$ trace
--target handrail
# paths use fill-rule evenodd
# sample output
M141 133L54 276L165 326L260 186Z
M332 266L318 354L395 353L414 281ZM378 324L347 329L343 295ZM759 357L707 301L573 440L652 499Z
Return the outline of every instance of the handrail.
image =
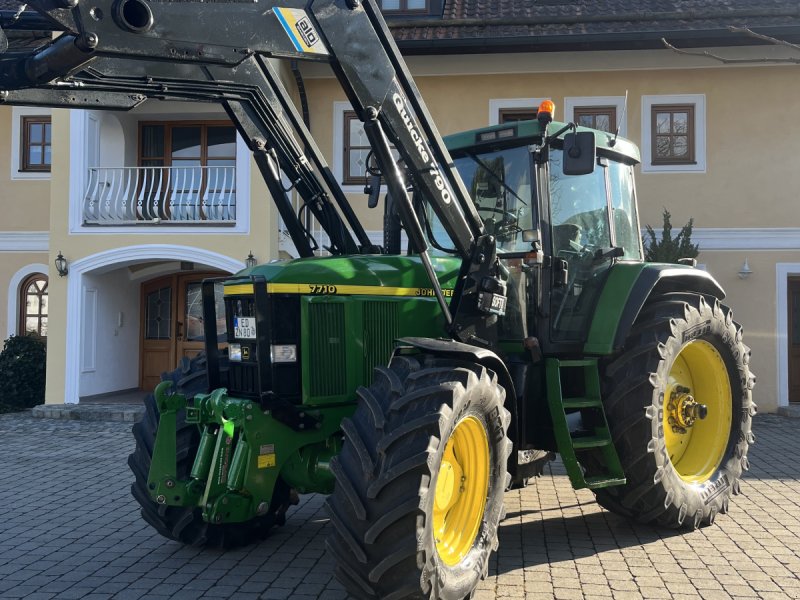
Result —
M88 225L173 224L236 224L236 172L234 166L174 166L123 167L92 167L88 169L87 183L83 204L83 222Z

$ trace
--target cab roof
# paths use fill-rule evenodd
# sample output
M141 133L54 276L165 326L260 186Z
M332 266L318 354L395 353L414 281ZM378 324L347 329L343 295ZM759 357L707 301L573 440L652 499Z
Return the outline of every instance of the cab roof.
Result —
M530 143L541 139L542 131L540 123L535 120L508 123L462 132L443 137L448 150L452 153L468 149L479 151L484 147L488 149L500 146L515 146ZM577 131L592 131L595 135L595 140L598 151L601 155L610 156L626 163L639 163L641 159L638 147L628 139L620 137L615 138L615 134L578 126ZM565 127L566 123L553 121L548 128L548 132L552 135ZM562 140L566 131L557 136Z

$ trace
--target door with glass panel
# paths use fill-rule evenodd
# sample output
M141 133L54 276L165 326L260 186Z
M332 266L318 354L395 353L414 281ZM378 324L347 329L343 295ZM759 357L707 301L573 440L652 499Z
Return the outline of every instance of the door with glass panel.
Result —
M179 276L178 281L178 317L176 335L176 355L178 361L183 357L192 357L204 349L205 339L205 331L203 318L201 281L205 277L210 277L214 274L207 274L201 277L195 276ZM218 340L224 340L226 330L225 313L222 286L217 286L217 292L215 296L216 308L216 324L215 328Z
M176 310L175 295L175 276L168 276L144 283L142 287L142 300L140 376L140 389L151 390L160 382L161 373L172 370L175 363L175 314Z

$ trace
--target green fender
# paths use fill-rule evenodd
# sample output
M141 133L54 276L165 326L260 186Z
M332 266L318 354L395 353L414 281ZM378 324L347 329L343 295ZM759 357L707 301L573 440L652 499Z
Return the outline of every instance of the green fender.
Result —
M597 304L584 348L585 355L610 355L621 349L640 311L651 295L682 291L699 293L712 296L722 300L725 296L725 292L715 279L705 271L685 265L649 263L632 263L620 262L613 265Z

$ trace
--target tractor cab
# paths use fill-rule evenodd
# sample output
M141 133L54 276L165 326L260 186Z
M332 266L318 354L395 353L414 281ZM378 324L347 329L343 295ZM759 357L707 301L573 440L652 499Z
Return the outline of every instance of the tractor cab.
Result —
M504 339L522 339L535 334L544 344L564 347L585 341L599 295L612 266L623 261L643 261L634 182L633 167L639 160L638 150L631 142L607 133L579 127L567 134L572 127L561 123L544 124L538 120L505 124L462 133L444 139L487 231L496 237L498 255L509 276L509 308L500 327ZM594 136L593 161L575 168L574 152L569 149L577 136ZM445 238L429 210L433 226L429 228L435 247L443 246ZM547 131L558 132L548 137Z

